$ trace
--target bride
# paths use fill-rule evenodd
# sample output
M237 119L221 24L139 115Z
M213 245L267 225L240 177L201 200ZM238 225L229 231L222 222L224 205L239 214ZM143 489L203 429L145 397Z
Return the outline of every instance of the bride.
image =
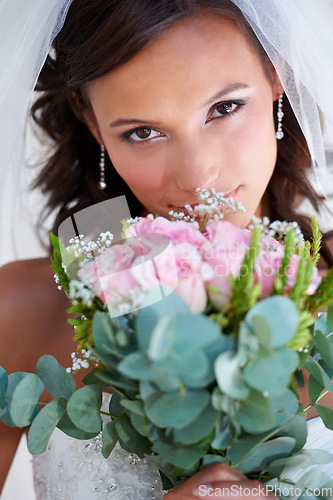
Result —
M48 41L58 34L38 79L37 90L42 92L32 106L32 114L37 124L53 142L50 155L34 183L47 197L47 211L56 213L53 231L70 215L100 201L125 194L133 216L154 213L168 217L168 212L196 202L195 188L213 187L242 202L247 212L230 216L235 224L247 228L253 215L298 221L306 238L310 235L309 219L299 211L300 202L308 201L316 212L324 205L318 180L325 177L325 158L323 140L323 123L333 119L331 58L333 42L329 31L313 11L311 0L283 2L258 0L81 0L49 2L22 1L22 10L17 22L22 22L19 54L32 55L20 65L12 63L3 77L3 105L10 106L10 121L1 138L1 176L6 171L18 125L28 106L29 88L34 86L32 71L37 76L49 48ZM52 354L65 366L70 366L70 354L73 350L71 329L66 322L67 299L56 290L48 259L12 262L0 269L0 341L1 363L7 371L34 371L37 359L44 354ZM91 442L74 441L59 432L54 435L45 454L34 458L36 492L39 498L64 499L76 498L149 499L164 497L157 473L147 459L142 461L117 448L106 462L100 455L98 438ZM170 499L210 498L198 492L199 485L221 488L240 483L254 489L257 485L222 464L205 469L165 496ZM22 431L0 425L0 479L4 480ZM328 233L323 244L321 265L324 273L333 264ZM1 9L11 14L13 7L9 0L5 0ZM13 337L21 349L13 349ZM318 436L329 431L319 428Z

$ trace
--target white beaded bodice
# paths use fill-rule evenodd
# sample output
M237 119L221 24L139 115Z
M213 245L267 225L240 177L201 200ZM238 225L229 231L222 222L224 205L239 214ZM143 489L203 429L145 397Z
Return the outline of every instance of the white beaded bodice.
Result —
M45 454L33 456L35 490L38 500L96 500L159 500L163 498L163 491L158 471L154 464L147 459L140 459L135 455L125 451L117 444L108 459L103 458L100 450L102 445L100 436L88 441L80 441L69 437L57 430L53 433Z
M137 455L128 453L117 443L109 457L105 459L101 452L102 442L100 434L91 440L83 441L69 437L59 430L55 429L44 454L33 456L34 482L37 500L161 500L164 494L158 469L148 458L140 459ZM107 405L109 396L105 396L103 406Z

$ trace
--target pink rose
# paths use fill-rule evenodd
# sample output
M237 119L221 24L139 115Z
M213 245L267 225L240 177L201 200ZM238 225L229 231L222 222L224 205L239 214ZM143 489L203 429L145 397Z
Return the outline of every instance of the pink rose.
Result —
M227 221L222 220L210 223L207 227L207 237L209 241L202 247L203 260L211 266L214 276L206 283L215 287L219 292L215 292L208 289L208 293L212 302L216 307L221 308L227 304L231 294L230 275L238 276L241 269L241 264L245 255L248 250L251 238L251 233L234 225Z
M106 250L92 261L88 263L78 272L78 276L89 285L96 295L100 297L103 302L107 303L113 300L118 301L123 297L128 298L130 290L137 287L137 283L131 272L131 267L134 257L134 250L127 243L115 245Z
M196 314L202 313L206 307L207 299L205 287L205 272L209 271L203 262L199 251L192 245L188 243L184 243L171 246L172 251L172 257L170 252L163 252L155 258L158 279L160 284L168 290L175 290L184 300L189 306L191 311ZM156 273L153 266L141 266L139 265L132 268L132 272L138 282L144 290L148 290L156 285ZM148 259L150 255L145 256Z
M204 235L200 232L198 222L191 223L183 221L171 221L163 217L154 218L151 214L141 220L137 223L127 228L125 232L126 237L137 237L144 234L151 233L158 233L167 236L175 246L180 243L189 243L199 248L204 244L206 240Z

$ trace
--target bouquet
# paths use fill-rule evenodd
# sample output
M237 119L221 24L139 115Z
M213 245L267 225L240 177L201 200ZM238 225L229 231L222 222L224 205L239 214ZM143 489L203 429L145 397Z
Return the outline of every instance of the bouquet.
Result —
M316 467L308 469L295 480L295 472L314 465L332 462L333 456L322 450L304 450L307 433L305 415L313 405L327 428L333 429L333 410L319 403L322 396L333 389L333 269L321 280L317 268L321 237L316 220L312 220L313 240L305 243L297 224L256 220L250 230L243 230L223 219L225 214L241 208L236 203L213 190L199 191L199 204L195 207L186 206L183 214L170 213L172 220L151 216L123 222L123 242L113 243L111 233L102 233L98 240L87 242L82 235L72 239L67 249L53 234L50 238L54 248L53 266L58 284L74 303L69 313L79 315L68 320L74 327L78 349L72 356L74 365L65 369L51 356L43 356L37 363L36 374L16 373L9 375L0 366L0 420L11 426L29 426L28 446L31 453L43 453L55 427L78 439L89 439L101 433L103 445L101 452L107 458L117 442L126 450L141 457L148 456L158 466L165 489L177 485L206 465L220 461L259 481L281 498L319 497L332 499L333 481ZM303 386L303 371L309 372L309 406L304 408L298 402L297 386ZM71 371L88 370L83 380L85 387L76 390ZM101 410L103 388L113 391L108 413ZM45 389L54 399L46 405L40 405L40 397ZM101 413L108 417L103 427Z

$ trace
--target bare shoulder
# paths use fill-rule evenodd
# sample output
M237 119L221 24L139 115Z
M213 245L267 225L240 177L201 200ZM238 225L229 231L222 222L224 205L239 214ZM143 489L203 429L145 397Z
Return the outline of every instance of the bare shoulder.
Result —
M60 362L69 364L70 354L73 349L72 337L73 333L72 327L68 326L66 310L70 304L65 294L58 289L54 281L53 274L49 259L43 258L12 262L0 268L0 346L1 358L0 363L8 372L17 371L34 371L38 358L44 354L53 354Z

